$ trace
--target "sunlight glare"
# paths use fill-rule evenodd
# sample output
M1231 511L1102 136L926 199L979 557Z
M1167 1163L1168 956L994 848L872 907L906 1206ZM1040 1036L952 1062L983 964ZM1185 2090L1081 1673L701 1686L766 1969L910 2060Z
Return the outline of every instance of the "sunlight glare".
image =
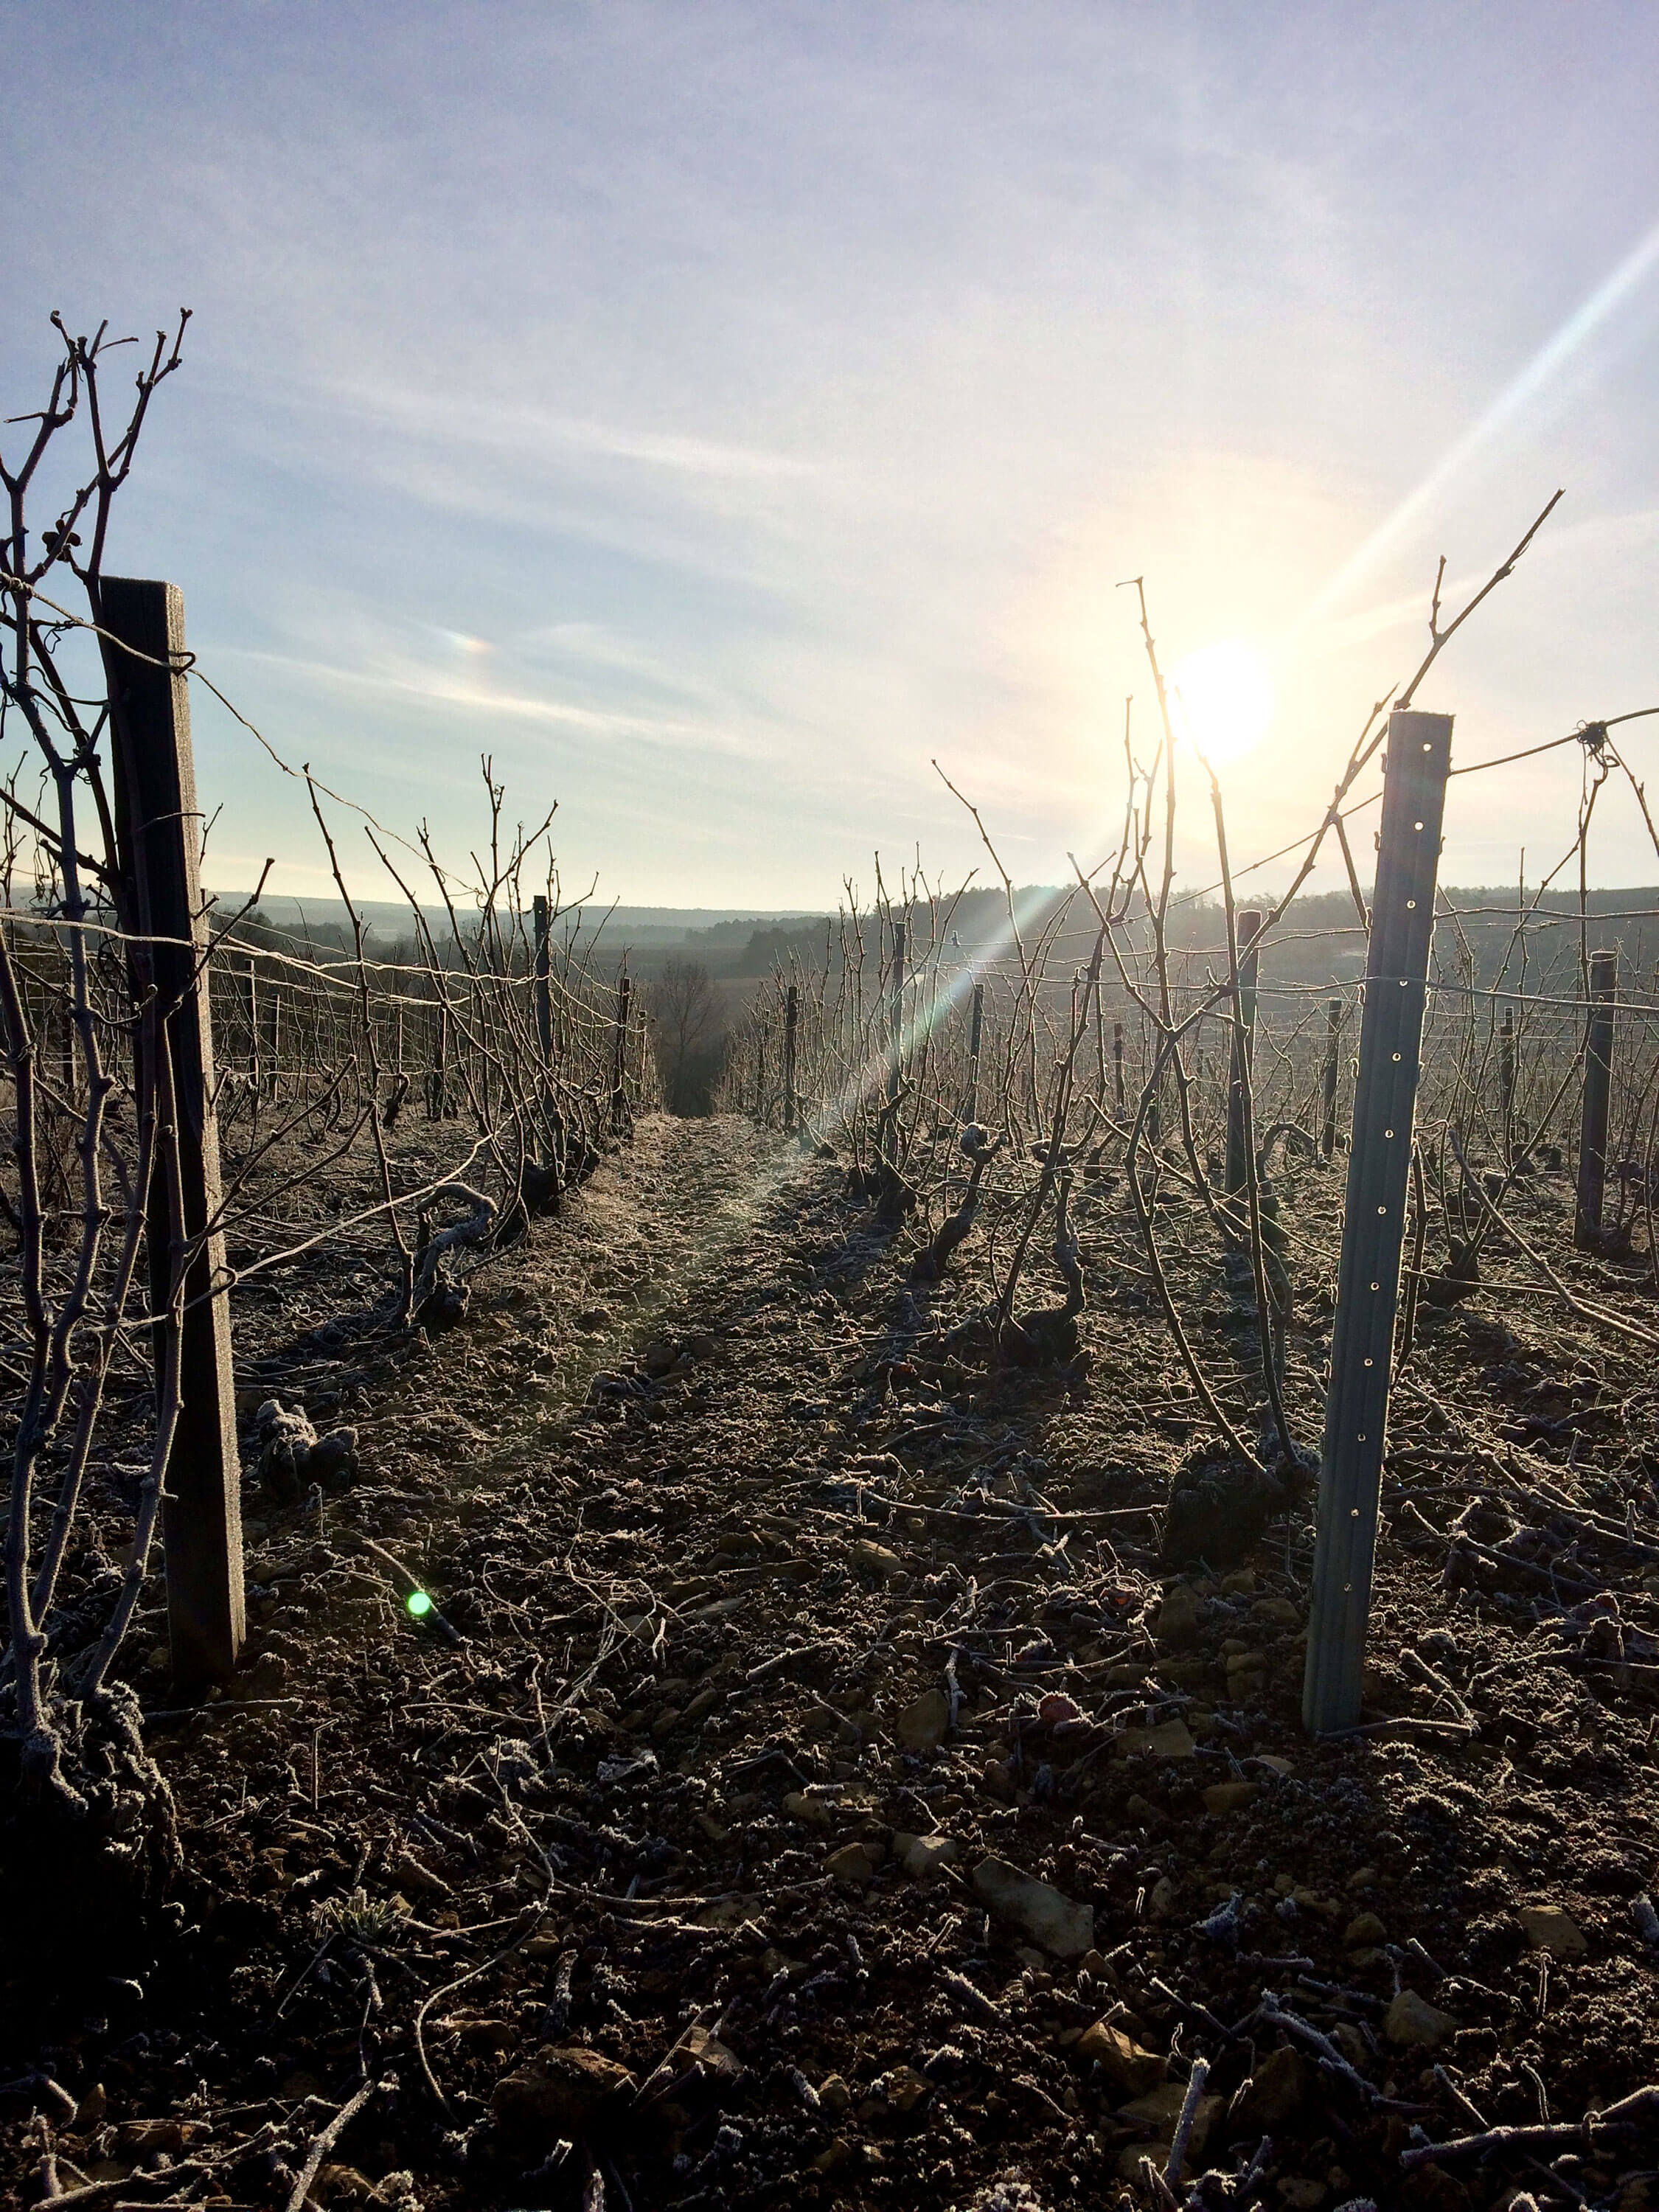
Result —
M1199 648L1182 660L1170 678L1170 706L1175 726L1213 766L1236 761L1249 752L1263 736L1272 720L1274 701L1271 676L1262 656L1247 643L1225 641Z

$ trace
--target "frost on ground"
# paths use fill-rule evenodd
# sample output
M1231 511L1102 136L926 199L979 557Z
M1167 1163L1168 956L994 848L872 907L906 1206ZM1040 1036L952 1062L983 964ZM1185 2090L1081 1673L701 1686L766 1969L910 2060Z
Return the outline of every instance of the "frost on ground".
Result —
M251 1474L283 1407L290 1439L356 1431L329 1487L301 1482L280 1451L247 1499L254 1638L238 1693L150 1730L177 1801L189 1871L167 1908L77 1978L0 1967L7 2162L18 2201L613 2207L920 2206L1027 2212L1153 2203L1187 2109L1177 2203L1487 2207L1516 2191L1641 2212L1659 2159L1654 1913L1652 1569L1643 1540L1549 1473L1555 1518L1438 1501L1562 1352L1508 1318L1457 1310L1426 1317L1418 1372L1445 1412L1391 1466L1366 1735L1312 1746L1297 1720L1309 1531L1299 1505L1226 1565L1167 1571L1158 1547L1170 1480L1205 1442L1145 1289L1097 1283L1071 1364L990 1374L973 1356L968 1291L908 1282L910 1253L823 1163L726 1119L643 1123L635 1146L478 1285L465 1322L429 1345L259 1346L243 1443ZM1208 1359L1249 1357L1227 1302L1182 1284ZM1601 1347L1594 1404L1634 1407L1645 1384ZM132 1676L152 1710L173 1711L143 1636ZM1297 1419L1313 1405L1311 1335L1292 1362ZM1545 1478L1506 1445L1510 1486Z

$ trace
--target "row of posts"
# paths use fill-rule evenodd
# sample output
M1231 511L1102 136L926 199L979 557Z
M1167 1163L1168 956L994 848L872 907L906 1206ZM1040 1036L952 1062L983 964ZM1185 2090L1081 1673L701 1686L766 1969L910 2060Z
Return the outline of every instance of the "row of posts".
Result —
M223 1678L234 1670L244 1637L239 1462L222 1231L214 1229L221 1188L197 806L190 739L182 595L165 582L105 578L100 613L110 694L116 824L137 927L132 948L141 1096L167 1125L150 1194L147 1238L152 1311L172 1314L179 1339L179 1412L164 1482L162 1518L174 1674L185 1686ZM1368 951L1320 1486L1304 1706L1305 1724L1316 1735L1357 1725L1370 1595L1451 717L1399 709L1390 718L1376 881ZM1593 1243L1601 1226L1617 981L1616 954L1599 951L1592 959L1577 1205L1578 1240ZM1243 1176L1243 1117L1232 1106L1249 1073L1259 914L1240 916L1242 1023L1234 1027L1228 1134L1228 1182ZM902 1095L906 938L899 924L892 953L887 1105L895 1120ZM534 909L536 1034L544 1060L552 1050L549 910L539 897ZM623 1121L630 981L619 981L610 1107L614 1127ZM791 986L785 1007L785 1115L795 1123L798 992ZM1334 1145L1334 1056L1341 1002L1328 1007L1322 1150ZM984 996L975 985L971 1017L969 1117L975 1104ZM1115 1088L1122 1100L1121 1024L1114 1032ZM1513 1023L1506 1024L1505 1081L1513 1084Z
M1398 1299L1452 717L1400 709L1390 716L1376 879L1370 929L1319 1492L1304 1698L1304 1724L1317 1735L1358 1725L1391 1382ZM1580 1249L1594 1249L1601 1237L1617 989L1617 952L1601 949L1590 958L1574 1236ZM1261 910L1245 909L1237 915L1238 1006L1231 1042L1224 1183L1230 1198L1246 1188L1249 1102L1257 1000ZM1319 1148L1327 1161L1334 1156L1342 1000L1328 1002ZM902 924L895 933L887 1098L890 1117L900 1097L904 939ZM1506 1009L1499 1039L1506 1167L1511 1164L1516 1072L1514 1011ZM976 1106L984 987L975 983L971 1009L968 1120ZM1115 1095L1124 1105L1121 1024L1113 1037Z
M199 821L191 738L182 593L165 581L104 577L100 592L100 633L110 702L111 763L117 842L135 930L130 946L133 1002L143 1010L137 1033L137 1088L158 1139L148 1203L146 1237L150 1311L170 1319L155 1326L157 1385L166 1369L164 1333L176 1332L178 1407L161 1490L170 1648L175 1680L186 1690L228 1678L237 1665L245 1635L240 1467L223 1231L215 1226L222 1202L205 916L199 873ZM548 902L535 900L535 1004L538 1042L544 1063L553 1054ZM624 1127L630 982L619 980L609 1105L612 1128ZM252 1073L258 1072L261 1037L257 972L250 963L247 979ZM447 1008L440 1008L437 1046L441 1080L448 1047ZM281 998L272 993L271 1064L280 1053Z
M1398 710L1390 717L1376 883L1371 918L1319 1490L1304 1698L1304 1723L1313 1735L1348 1731L1360 1724L1364 1657L1376 1551L1413 1122L1452 721L1450 717ZM1595 1249L1601 1237L1617 989L1617 952L1597 950L1589 963L1574 1240L1581 1249ZM1498 1037L1506 1168L1512 1166L1516 1071L1514 1012L1506 1010Z

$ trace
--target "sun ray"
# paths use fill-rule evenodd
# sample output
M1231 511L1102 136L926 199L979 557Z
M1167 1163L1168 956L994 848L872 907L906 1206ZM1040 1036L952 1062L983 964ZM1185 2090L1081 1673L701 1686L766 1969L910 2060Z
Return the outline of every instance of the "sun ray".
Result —
M1293 627L1293 635L1322 619L1430 507L1463 465L1514 419L1526 403L1544 389L1566 362L1613 313L1659 264L1659 222L1656 224L1588 298L1576 309L1419 483L1356 550L1313 599Z

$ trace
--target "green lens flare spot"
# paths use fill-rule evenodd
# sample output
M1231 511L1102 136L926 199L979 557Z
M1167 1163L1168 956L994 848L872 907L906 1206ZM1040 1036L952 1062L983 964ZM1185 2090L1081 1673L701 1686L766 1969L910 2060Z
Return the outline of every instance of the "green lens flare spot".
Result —
M410 1616L417 1619L422 1618L433 1611L433 1600L426 1592L417 1589L410 1593L406 1600L406 1608Z

